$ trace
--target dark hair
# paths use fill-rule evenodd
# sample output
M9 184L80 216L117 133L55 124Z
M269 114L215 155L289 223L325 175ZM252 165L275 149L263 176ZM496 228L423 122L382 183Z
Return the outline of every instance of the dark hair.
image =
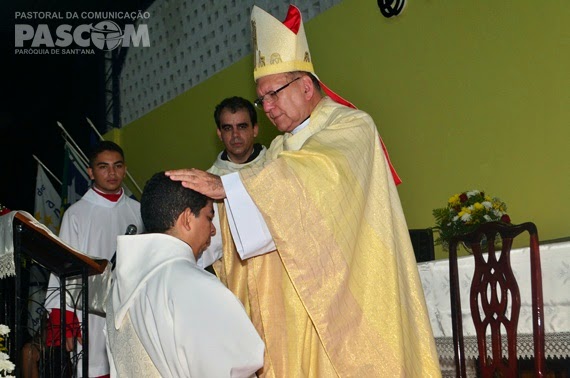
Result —
M141 198L141 216L145 227L145 231L149 233L163 233L173 227L180 214L188 207L197 218L201 211L206 205L210 198L191 189L183 187L180 182L172 180L161 171L153 175L147 182L144 188Z
M89 157L89 165L93 168L94 163L97 158L99 154L105 151L113 151L118 152L121 156L123 160L125 160L124 155L123 149L117 144L111 141L101 141L95 145L91 150Z
M257 124L257 114L255 109L252 103L248 100L241 97L234 96L225 99L215 107L214 116L215 122L219 130L221 126L220 121L220 117L223 110L227 109L234 113L238 111L244 109L248 111L250 118L252 126Z

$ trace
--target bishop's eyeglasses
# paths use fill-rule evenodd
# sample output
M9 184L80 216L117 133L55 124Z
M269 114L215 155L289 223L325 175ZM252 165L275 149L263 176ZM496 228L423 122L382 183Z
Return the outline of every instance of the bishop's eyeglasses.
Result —
M302 77L300 76L287 83L281 87L273 91L269 91L264 95L258 98L254 101L254 105L258 108L262 109L263 107L264 102L268 103L269 104L274 103L278 98L278 93L286 88L291 84L297 80L298 80Z

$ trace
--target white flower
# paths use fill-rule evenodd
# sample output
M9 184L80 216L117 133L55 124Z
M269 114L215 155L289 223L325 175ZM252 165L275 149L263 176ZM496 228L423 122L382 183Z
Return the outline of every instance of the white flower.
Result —
M10 331L10 328L8 326L1 324L0 325L0 335L8 335Z
M5 377L10 375L5 374L11 372L15 369L15 365L9 360L9 355L3 352L0 352L0 376ZM0 336L5 336L9 334L10 333L10 329L8 326L0 324Z
M492 221L492 218L488 215L486 214L482 217L488 222Z
M467 222L471 220L471 214L467 213L466 213L460 217L463 222Z
M7 373L11 372L15 369L15 365L10 361L7 359L5 360L0 360L0 372L7 372Z
M496 209L494 211L493 209L493 214L498 218L500 218L503 214L502 212Z
M480 194L480 191L478 190L474 190L466 192L468 198L471 198L472 197Z
M493 207L492 203L488 201L485 201L481 203L485 208L490 209Z

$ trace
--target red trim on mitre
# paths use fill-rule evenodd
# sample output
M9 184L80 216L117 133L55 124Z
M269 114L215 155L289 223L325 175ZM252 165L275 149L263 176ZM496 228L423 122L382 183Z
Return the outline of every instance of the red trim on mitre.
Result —
M301 12L300 11L296 6L290 4L287 15L284 21L283 22L284 25L294 33L297 34L300 28L302 20Z
M302 16L300 10L295 6L291 4L289 7L288 12L283 24L294 33L297 34L300 28L302 20ZM334 101L342 105L355 109L357 109L357 107L349 101L343 98L330 89L318 78L321 87L326 94ZM381 137L379 137L380 142L388 163L395 184L398 185L402 183L402 181L397 173L390 160L387 149Z

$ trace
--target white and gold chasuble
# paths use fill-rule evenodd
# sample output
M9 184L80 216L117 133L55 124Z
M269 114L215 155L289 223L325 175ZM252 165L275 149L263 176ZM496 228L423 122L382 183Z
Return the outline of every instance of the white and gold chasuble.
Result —
M270 231L278 250L242 261L236 252L224 214L221 210L224 255L214 266L222 281L241 299L266 346L265 364L259 375L266 377L436 377L441 375L436 350L417 267L398 193L379 141L379 135L371 117L364 112L344 107L325 97L311 114L309 126L294 135L287 134L274 138L262 164L240 170L241 180L261 213Z

